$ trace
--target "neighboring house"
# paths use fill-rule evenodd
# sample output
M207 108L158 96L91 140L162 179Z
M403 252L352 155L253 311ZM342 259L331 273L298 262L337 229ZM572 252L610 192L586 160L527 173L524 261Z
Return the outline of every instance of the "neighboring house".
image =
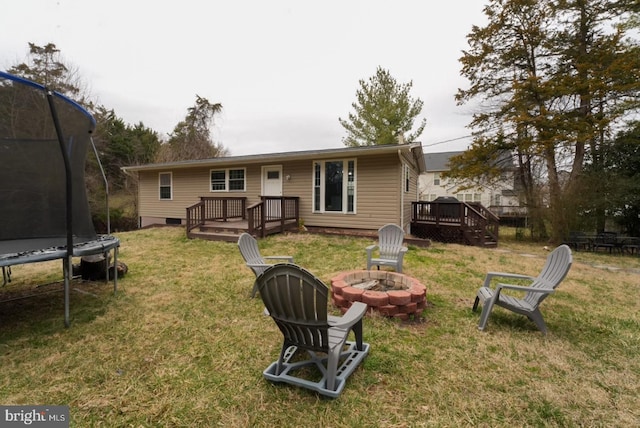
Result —
M143 227L155 224L186 224L186 208L199 202L201 197L213 198L246 198L247 206L260 201L262 196L299 197L299 221L309 228L329 228L375 230L387 223L396 223L408 232L411 224L411 203L418 200L418 177L425 172L424 154L420 143L332 149L214 158L210 159L124 167L126 174L137 174L139 182L139 225Z
M451 157L463 153L459 151L449 151L451 152L431 153L425 154L426 171L419 177L419 185L420 201L432 201L439 197L454 197L463 202L478 202L500 217L511 216L521 217L526 210L521 206L516 183L515 168L506 168L498 183L487 186L471 186L461 189L466 186L449 179L443 178L443 173L449 170L448 162Z

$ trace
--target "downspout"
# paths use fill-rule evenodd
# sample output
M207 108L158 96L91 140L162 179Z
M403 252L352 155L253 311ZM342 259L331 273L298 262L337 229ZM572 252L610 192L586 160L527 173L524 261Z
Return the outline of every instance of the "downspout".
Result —
M401 149L398 149L398 156L401 164L400 177L400 227L405 231L404 220L404 164Z

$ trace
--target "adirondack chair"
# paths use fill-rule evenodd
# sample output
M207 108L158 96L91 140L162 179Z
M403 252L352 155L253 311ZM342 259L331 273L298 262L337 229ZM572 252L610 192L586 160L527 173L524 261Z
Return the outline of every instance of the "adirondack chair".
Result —
M316 391L322 395L334 398L338 397L344 388L346 380L358 366L369 352L369 344L363 342L362 333L362 319L366 312L368 306L361 302L355 302L342 317L332 316L327 313L329 289L323 282L301 267L291 264L277 264L268 268L257 278L258 288L267 311L283 334L284 339L279 358L263 371L263 376L268 380L274 382L282 382ZM347 341L350 331L354 332L355 341Z
M404 236L404 230L395 224L386 224L379 229L378 234L378 244L372 245L366 247L367 257L367 270L370 270L372 266L377 266L378 270L382 266L393 266L396 272L402 273L403 258L408 249L403 246ZM374 257L376 248L379 250L379 257Z
M473 307L473 312L477 309L479 302L484 302L478 328L480 330L484 330L490 313L494 305L500 306L516 313L524 315L534 322L540 331L545 335L547 331L539 306L546 297L553 292L566 276L572 264L572 254L568 245L562 244L550 253L540 274L536 277L518 274L491 272L487 273L483 286L478 291ZM495 289L490 288L491 280L495 277L527 280L532 282L527 286L498 283ZM525 293L523 298L518 298L502 293L503 290L517 290Z
M257 277L267 268L273 265L273 263L268 263L269 260L278 261L278 260L289 263L294 263L293 257L289 256L261 256L256 239L251 235L247 233L242 233L238 240L238 246L241 254L247 265L254 273ZM257 282L254 282L253 291L252 289L251 298L255 297L257 290Z

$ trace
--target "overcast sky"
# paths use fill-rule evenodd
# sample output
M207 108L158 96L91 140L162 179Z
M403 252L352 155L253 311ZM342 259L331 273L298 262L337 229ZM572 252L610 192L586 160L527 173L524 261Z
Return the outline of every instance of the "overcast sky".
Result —
M458 88L467 87L467 81L461 77L459 59L472 25L484 25L483 0L428 1L424 0L330 0L316 1L292 0L125 0L21 0L4 3L0 17L0 69L6 69L27 59L29 41L41 46L51 42L60 50L65 62L76 67L94 98L130 124L141 122L160 133L169 133L195 103L196 94L224 107L216 122L213 138L236 155L343 147L345 131L337 120L349 116L361 79L368 80L380 66L388 70L398 83L413 82L412 96L425 102L420 118L427 118L427 126L420 139L426 152L462 150L470 143L469 135L470 107L456 105L454 96Z

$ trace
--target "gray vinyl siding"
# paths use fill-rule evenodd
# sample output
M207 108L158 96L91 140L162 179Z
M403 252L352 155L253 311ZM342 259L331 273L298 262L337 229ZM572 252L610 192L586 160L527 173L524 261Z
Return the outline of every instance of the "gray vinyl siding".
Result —
M412 202L419 201L418 188L418 184L420 175L418 167L412 158L404 156L403 161L409 168L409 190L405 193L404 171L401 173L402 177L400 185L404 196L401 203L403 208L402 213L403 224L405 231L409 231L412 217Z
M300 196L300 216L306 226L365 229L375 230L385 223L400 221L399 213L400 199L398 183L399 167L398 156L385 156L356 157L356 214L330 213L314 213L312 204L313 186L313 161L304 161L285 164L283 175L291 175L291 181L284 181L284 195L289 196Z

